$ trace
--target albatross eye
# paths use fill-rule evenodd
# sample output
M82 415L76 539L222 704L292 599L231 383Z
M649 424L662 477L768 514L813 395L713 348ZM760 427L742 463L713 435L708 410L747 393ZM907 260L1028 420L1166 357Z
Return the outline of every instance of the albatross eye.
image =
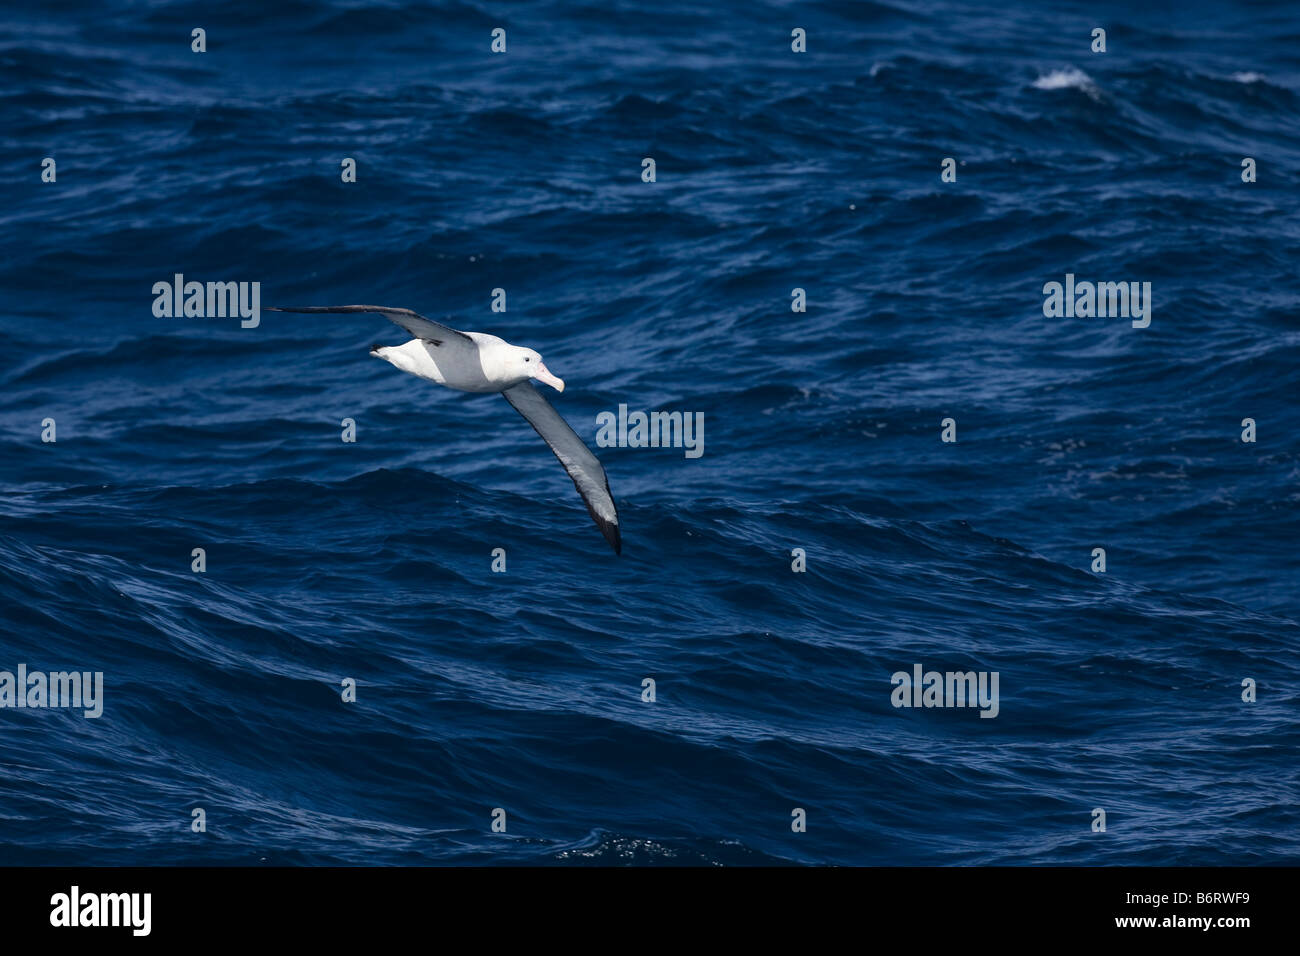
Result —
M531 357L525 357L525 361L527 362L531 362Z

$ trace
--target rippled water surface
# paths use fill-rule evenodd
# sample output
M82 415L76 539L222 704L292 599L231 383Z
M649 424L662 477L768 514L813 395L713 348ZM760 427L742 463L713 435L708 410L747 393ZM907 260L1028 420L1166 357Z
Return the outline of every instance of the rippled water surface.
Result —
M0 16L0 285L0 669L103 671L104 714L0 708L0 863L1200 864L1299 861L1298 576L1300 14L1293 3L1187 4L1138 12L1130 4L618 3L117 3L13 7ZM502 399L439 390L366 355L404 336L379 317L263 314L256 329L231 318L156 318L151 287L173 277L261 283L261 305L381 302L535 347L569 387L551 400L593 448L600 411L660 409L704 414L704 448L598 448L622 515L623 556L610 552L548 449ZM999 711L894 708L890 675L914 667L999 673ZM1043 283L1079 279L1152 283L1151 321L1043 316ZM1107 28L1107 53L1089 51L1095 26ZM942 158L957 159L957 182L940 182ZM790 52L793 28L807 30L807 54ZM507 30L507 53L490 53L493 28ZM207 53L190 52L192 28L206 29ZM340 182L342 158L357 160L357 182ZM507 811L507 833L491 833L492 808ZM1258 182L1242 183L1242 158L1257 160Z

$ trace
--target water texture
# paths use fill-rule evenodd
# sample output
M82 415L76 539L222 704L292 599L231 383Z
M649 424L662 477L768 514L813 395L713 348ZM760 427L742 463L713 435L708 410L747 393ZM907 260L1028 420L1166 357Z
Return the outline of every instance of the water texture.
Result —
M0 862L23 864L1223 864L1300 862L1299 504L1300 12L1294 4L602 3L115 3L14 4L0 19L0 669L103 671L104 711L0 709ZM259 282L262 306L380 302L536 348L569 387L551 401L603 459L623 523L623 556L611 553L549 450L501 398L436 389L366 354L405 336L378 316L155 317L153 284L185 279ZM597 414L624 406L704 415L704 449L596 447ZM999 673L1000 709L893 707L891 674L924 669ZM1078 280L1152 283L1149 328L1120 317L1045 317L1043 284ZM1090 51L1092 28L1107 29L1107 52Z

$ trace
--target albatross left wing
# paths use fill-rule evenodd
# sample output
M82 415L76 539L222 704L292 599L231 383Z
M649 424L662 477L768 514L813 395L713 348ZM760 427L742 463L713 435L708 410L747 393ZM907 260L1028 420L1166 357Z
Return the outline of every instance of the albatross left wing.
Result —
M621 540L618 517L605 472L600 462L575 432L539 391L528 380L506 389L502 393L514 408L527 420L548 444L575 484L596 524L617 554L621 554Z
M368 305L345 305L341 306L277 307L267 307L265 311L304 313L368 313L382 315L403 328L414 337L439 345L448 339L460 339L473 344L472 340L464 333L429 319L409 309Z

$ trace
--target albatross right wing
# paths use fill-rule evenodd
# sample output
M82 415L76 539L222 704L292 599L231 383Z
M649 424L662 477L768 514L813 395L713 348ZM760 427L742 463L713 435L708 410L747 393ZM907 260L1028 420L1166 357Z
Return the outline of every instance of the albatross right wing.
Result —
M529 381L524 381L501 392L511 404L527 420L548 444L573 481L597 526L617 554L621 554L621 539L618 518L604 469L596 457L562 417Z
M429 319L409 309L368 305L345 305L341 306L280 307L268 307L266 311L305 313L370 313L382 315L403 328L415 338L426 340L440 346L444 340L458 338L473 344L472 340L464 333Z

